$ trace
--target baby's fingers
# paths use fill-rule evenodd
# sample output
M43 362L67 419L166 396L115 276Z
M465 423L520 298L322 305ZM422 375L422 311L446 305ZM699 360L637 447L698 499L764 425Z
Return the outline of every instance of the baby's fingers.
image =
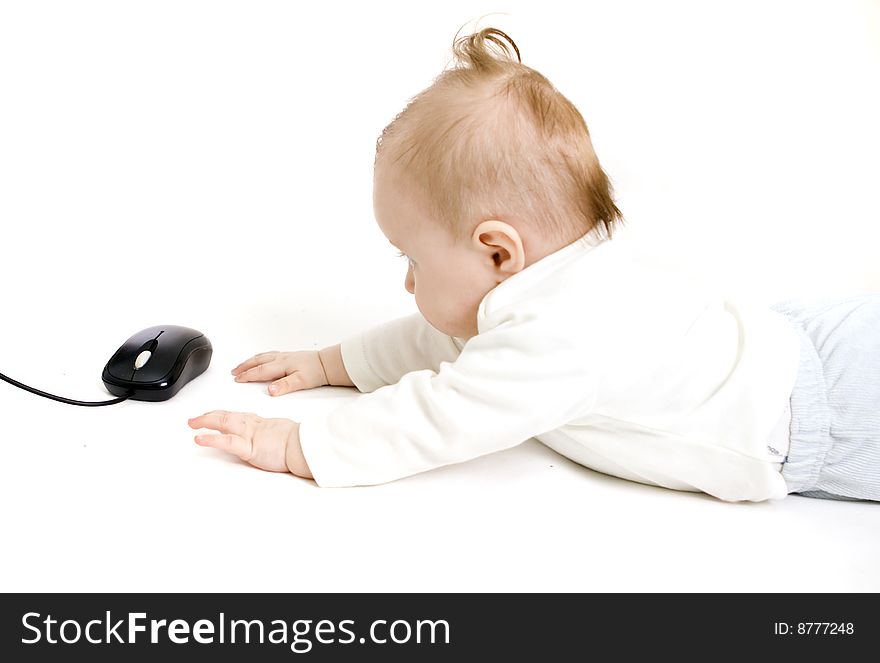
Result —
M235 375L252 368L258 365L272 360L279 354L276 350L270 352L260 353L241 363L233 369L230 374Z
M286 375L285 367L281 361L270 361L260 364L252 368L241 371L234 379L238 382L265 381L274 380Z
M188 420L188 424L192 429L205 428L219 431L225 434L230 434L248 438L252 437L255 427L264 421L253 413L230 412L223 410L215 410Z
M268 388L270 396L278 396L295 391L312 388L312 386L306 384L302 373L298 371L272 383Z
M237 435L225 434L223 435L213 434L211 435L201 435L195 436L195 442L202 446L212 447L233 454L246 461L252 456L252 446L251 442Z

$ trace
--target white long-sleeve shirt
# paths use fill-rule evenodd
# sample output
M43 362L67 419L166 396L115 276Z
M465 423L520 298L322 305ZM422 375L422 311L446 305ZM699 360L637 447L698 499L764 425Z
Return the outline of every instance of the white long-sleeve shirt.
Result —
M786 484L766 448L788 402L798 369L798 337L788 321L771 309L749 307L712 293L680 275L637 259L618 239L599 242L587 235L504 280L484 297L478 309L478 334L465 342L433 329L419 313L393 321L341 342L342 360L354 384L365 394L324 415L304 418L299 431L304 456L319 486L374 485L515 446L533 437L579 464L624 479L686 491L703 491L726 501L778 499L787 495Z

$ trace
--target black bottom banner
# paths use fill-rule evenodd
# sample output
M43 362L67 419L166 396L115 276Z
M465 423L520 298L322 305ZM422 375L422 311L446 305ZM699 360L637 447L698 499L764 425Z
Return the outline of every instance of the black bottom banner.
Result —
M189 660L198 655L228 655L255 660L449 660L453 657L478 655L565 660L612 655L668 654L677 660L702 659L720 654L749 656L794 653L801 657L847 656L877 650L880 643L880 609L874 594L275 594L8 594L2 595L0 655L6 660L119 660L130 655L162 656L162 660Z

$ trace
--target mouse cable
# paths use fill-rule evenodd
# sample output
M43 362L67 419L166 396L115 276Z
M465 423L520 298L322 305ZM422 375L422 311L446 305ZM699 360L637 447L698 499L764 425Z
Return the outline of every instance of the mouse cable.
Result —
M110 400L98 402L86 402L69 399L51 394L42 391L23 384L1 373L0 374L0 379L20 388L40 396L68 404L84 406L102 406L115 404L127 400L134 392L130 392L121 397Z

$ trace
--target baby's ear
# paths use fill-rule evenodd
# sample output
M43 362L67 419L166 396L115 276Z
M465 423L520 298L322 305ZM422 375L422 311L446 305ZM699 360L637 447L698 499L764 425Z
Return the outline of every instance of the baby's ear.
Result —
M472 241L474 246L491 260L495 267L505 278L522 270L525 262L524 252L521 238L517 230L506 222L493 219L481 222L475 229L472 235Z

